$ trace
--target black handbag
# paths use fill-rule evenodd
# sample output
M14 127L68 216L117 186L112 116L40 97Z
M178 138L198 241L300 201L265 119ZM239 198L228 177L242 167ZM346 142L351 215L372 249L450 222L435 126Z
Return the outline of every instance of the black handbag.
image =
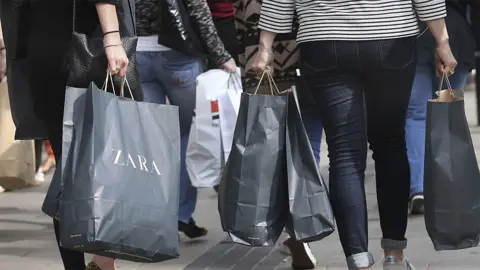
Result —
M102 87L107 73L108 64L108 60L106 56L103 41L103 37L88 37L84 34L75 31L76 9L76 0L73 0L73 31L71 45L68 57L68 73L67 86L71 87L86 88L93 81L98 87ZM131 97L129 92L126 93L126 97L135 99L137 101L143 101L143 92L140 84L139 75L136 64L136 50L138 37L134 36L123 36L121 40L127 56L129 60L129 64L127 68L126 78L129 83L133 97ZM113 80L115 89L120 89L124 81L120 76L115 76ZM112 89L107 89L112 93ZM130 13L133 11L129 8ZM133 17L135 15L129 14Z
M197 23L190 16L188 10L187 0L158 0L158 15L160 19L158 27L159 43L163 45L188 55L201 58L206 58L208 54L207 48L202 39L199 35L200 29Z

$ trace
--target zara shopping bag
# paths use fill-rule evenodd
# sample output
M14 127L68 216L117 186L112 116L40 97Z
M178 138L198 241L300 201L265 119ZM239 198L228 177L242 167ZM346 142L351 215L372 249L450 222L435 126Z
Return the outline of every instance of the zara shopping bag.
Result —
M427 112L424 189L425 203L425 220L427 231L433 243L435 250L454 250L475 247L479 244L480 226L480 174L476 158L475 151L465 113L465 107L463 98L455 97L454 92L464 92L452 90L447 76L443 77L447 80L448 90L438 91L439 98L428 102Z
M292 87L292 91L288 92L288 106L286 130L286 149L287 171L289 199L289 207L290 213L286 228L292 238L304 242L318 241L333 233L335 229L335 225L333 212L329 198L327 188L318 170L318 164L313 154L309 139L303 124L296 95L295 87Z
M233 138L233 130L237 118L239 103L239 98L235 105L236 97L240 95L242 91L241 84L234 84L233 75L221 70L211 70L197 77L196 99L195 114L192 122L186 156L186 167L193 186L198 187L213 187L219 184L222 170L226 159L224 154L225 150L229 152Z
M233 142L230 155L224 169L219 189L219 199L218 206L223 230L228 233L233 241L241 244L253 246L271 246L277 241L281 234L287 219L288 207L285 148L285 131L288 96L278 96L279 92L272 89L270 95L242 94L240 108L233 138Z
M83 96L73 103L72 134L71 146L62 173L62 193L60 203L60 237L62 246L69 249L137 262L158 262L179 257L178 227L179 180L180 170L180 140L178 108L174 106L138 102L111 94L99 89L92 83Z
M34 144L32 140L21 141L17 141L14 139L15 135L15 126L12 117L7 84L5 83L0 83L0 128L1 132L0 137L0 186L10 190L23 188L36 185L35 178L35 163Z

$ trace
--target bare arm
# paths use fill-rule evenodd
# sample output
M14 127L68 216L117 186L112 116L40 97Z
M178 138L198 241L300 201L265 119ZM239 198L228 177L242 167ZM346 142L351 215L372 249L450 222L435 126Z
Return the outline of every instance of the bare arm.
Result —
M425 22L428 28L434 37L436 41L437 44L449 43L449 36L447 30L446 23L445 25L445 21L442 17L442 19L438 19L427 21Z
M112 2L104 3L100 3L96 2L96 7L101 26L104 34L104 40L105 52L107 56L109 65L108 70L113 74L120 74L121 76L125 76L129 62L124 49L121 42L119 30L119 24L116 10L116 6Z

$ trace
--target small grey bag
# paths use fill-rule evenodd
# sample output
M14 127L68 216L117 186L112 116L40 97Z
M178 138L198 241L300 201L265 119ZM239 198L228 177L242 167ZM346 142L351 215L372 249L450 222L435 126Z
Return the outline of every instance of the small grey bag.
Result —
M60 202L60 246L73 250L137 262L159 262L175 258L179 256L178 217L180 165L180 138L178 108L174 106L139 102L116 96L101 90L92 83L83 96L73 103L72 134L72 143L62 176L63 181L62 194Z

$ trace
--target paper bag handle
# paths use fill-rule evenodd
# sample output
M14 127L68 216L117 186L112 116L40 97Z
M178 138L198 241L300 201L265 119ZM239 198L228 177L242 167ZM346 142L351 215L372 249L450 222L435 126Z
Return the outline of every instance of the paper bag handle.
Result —
M102 87L102 90L106 92L108 83L110 81L112 89L114 95L117 95L115 91L115 85L114 87L113 77L111 73L109 72L107 72L106 78L104 83ZM124 97L124 85L126 84L132 99L133 100L135 100L126 76L123 79L120 89L120 97Z
M450 95L453 97L454 97L454 92L453 90L447 74L444 72L442 75L441 81L439 85L438 93L443 90L443 84L445 81Z
M265 77L265 75L267 75L266 77L268 81L270 93L272 95L279 95L280 93L280 92L277 86L274 81L273 77L270 72L265 70L262 74L262 75L259 81L256 89L254 93L256 95Z

